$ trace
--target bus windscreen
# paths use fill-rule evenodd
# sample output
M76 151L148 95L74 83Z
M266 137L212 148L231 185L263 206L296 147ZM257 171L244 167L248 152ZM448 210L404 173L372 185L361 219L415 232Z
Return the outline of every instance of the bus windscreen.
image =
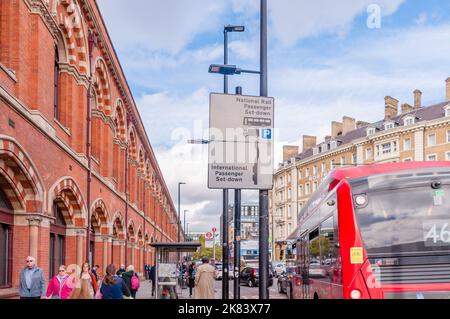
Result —
M354 202L356 214L365 248L369 255L399 255L432 252L440 251L450 253L450 186L444 185L435 189L428 184L418 187L376 190L354 195Z

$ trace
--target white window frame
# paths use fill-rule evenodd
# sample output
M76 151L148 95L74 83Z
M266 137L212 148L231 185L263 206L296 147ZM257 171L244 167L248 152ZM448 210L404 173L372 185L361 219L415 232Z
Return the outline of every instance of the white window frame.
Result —
M448 130L447 133L447 143L450 143L450 130Z
M303 196L303 185L299 185L299 195L300 197Z
M414 125L415 123L415 117L411 116L408 116L403 119L405 127L406 126Z
M313 176L317 176L318 172L318 167L319 166L315 165L313 167Z
M365 153L366 159L366 160L373 159L373 149L371 148L367 148Z
M403 145L403 149L404 151L408 151L412 150L412 142L411 138L406 138L405 140L404 138ZM408 148L406 144L407 140L409 142L409 146Z
M432 147L437 145L437 142L436 137L437 139L436 133L432 133L434 134L429 134L427 138L427 145L428 147ZM430 138L433 137L434 137L434 143L430 143Z
M385 130L389 130L395 128L395 123L391 122L386 122L384 125Z
M446 155L445 159L446 157L446 161L450 161L450 152L446 152L445 155L446 153L445 157Z
M449 117L450 115L450 104L448 104L445 108L445 117Z
M366 131L367 135L367 136L374 135L376 132L376 128L372 127L369 127L369 129L368 127Z
M438 158L436 153L432 154L427 155L427 161L437 161ZM430 159L431 157L435 157L435 159L433 160Z
M305 186L305 195L309 195L311 190L310 185L308 182Z
M309 177L310 175L310 169L308 168L306 168L305 175L305 177Z
M330 161L330 170L333 170L335 167L335 160L334 159Z

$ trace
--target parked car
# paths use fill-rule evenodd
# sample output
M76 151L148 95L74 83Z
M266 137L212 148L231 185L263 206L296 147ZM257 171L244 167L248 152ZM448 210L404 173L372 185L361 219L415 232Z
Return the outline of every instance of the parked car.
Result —
M221 264L216 264L216 273L215 271L216 280L222 280L223 276L223 265ZM228 274L229 280L233 280L234 278L233 266L230 265Z
M285 263L281 262L275 262L273 263L274 275L277 277L281 275L282 273L286 271L286 267Z
M250 287L254 287L258 286L259 282L259 271L257 267L246 267L241 271L240 276L240 284L245 284L249 286ZM269 280L268 284L270 288L273 284L273 275L269 268Z
M292 293L292 279L294 274L295 276L296 272L296 267L286 267L286 271L282 271L284 272L278 277L277 287L278 285L278 292L280 293L284 293L288 295L288 299L291 299Z

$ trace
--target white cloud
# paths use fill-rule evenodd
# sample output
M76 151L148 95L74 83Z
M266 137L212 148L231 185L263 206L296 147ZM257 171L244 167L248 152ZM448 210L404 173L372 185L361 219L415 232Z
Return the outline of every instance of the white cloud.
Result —
M179 52L199 34L219 25L220 17L224 11L224 0L216 0L212 1L206 0L187 1L173 0L135 0L131 1L115 0L99 0L98 2L114 42L122 48L139 45L154 50L161 50L173 53Z
M279 39L282 44L286 46L294 45L299 40L304 38L317 36L324 33L328 34L339 35L347 33L356 17L361 14L366 12L368 5L372 4L374 0L349 0L337 2L333 0L317 0L313 1L305 0L294 1L290 0L279 0L270 2L270 12L274 35ZM404 0L380 0L376 2L381 8L381 16L389 15L395 12Z

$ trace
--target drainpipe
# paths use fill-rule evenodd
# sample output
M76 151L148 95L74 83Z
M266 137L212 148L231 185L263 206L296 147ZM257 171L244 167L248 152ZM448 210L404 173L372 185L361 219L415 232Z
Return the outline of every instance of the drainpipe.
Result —
M91 191L92 169L91 157L92 143L92 107L91 100L93 96L91 94L93 78L93 69L92 65L93 55L93 50L97 43L97 35L90 28L88 37L89 51L89 64L90 76L88 89L87 96L87 130L86 153L88 163L87 182L87 222L86 245L86 261L90 260L89 259L90 241L90 232L91 216L90 212L91 198Z
M129 198L128 185L128 174L129 174L128 170L129 150L129 146L127 143L125 158L125 210L125 233L124 262L125 266L127 265L128 257L128 227L128 202ZM127 124L129 124L129 117L127 114Z

